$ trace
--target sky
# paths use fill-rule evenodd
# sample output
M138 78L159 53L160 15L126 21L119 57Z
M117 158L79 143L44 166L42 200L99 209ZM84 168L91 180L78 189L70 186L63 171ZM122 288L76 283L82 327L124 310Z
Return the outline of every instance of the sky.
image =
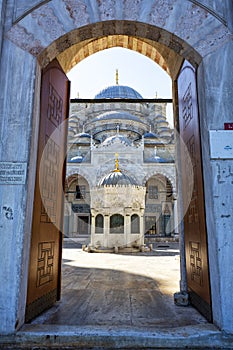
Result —
M172 98L172 90L171 79L167 73L157 64L147 57L132 50L121 48L111 48L96 53L88 57L76 65L67 75L71 82L71 98L94 98L96 94L108 86L115 85L116 81L116 69L118 69L119 85L126 85L132 87L141 94L143 98ZM167 109L167 114L168 120L172 125L172 107L170 103Z

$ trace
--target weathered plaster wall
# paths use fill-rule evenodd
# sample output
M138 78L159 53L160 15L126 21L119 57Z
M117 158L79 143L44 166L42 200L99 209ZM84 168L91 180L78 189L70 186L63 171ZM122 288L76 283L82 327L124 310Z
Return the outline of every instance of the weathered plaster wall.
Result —
M20 295L20 285L24 272L22 269L26 262L22 260L25 244L29 237L25 236L30 232L25 232L26 222L26 212L27 196L33 188L28 189L27 184L31 134L33 99L35 71L36 60L30 55L8 41L4 41L2 53L2 62L0 74L0 114L1 118L0 129L0 161L17 162L27 163L27 174L26 183L21 185L1 185L0 208L0 254L1 258L0 279L1 283L0 304L0 311L1 317L0 328L0 332L13 332L17 323L17 312L19 305L19 298L24 296Z
M227 3L226 8L226 14L227 24L228 26L231 30L233 33L233 15L232 17L233 9L233 4L232 0L226 0Z
M202 143L204 170L206 210L209 252L212 291L213 301L213 310L215 322L224 329L229 332L233 332L233 322L232 301L233 279L230 271L233 264L233 237L232 233L233 221L232 209L233 197L233 169L232 160L210 160L209 130L224 130L224 122L233 122L232 108L233 92L233 74L232 70L233 60L233 42L226 44L226 45L214 53L204 58L200 66L198 71L200 110L200 122L202 138Z
M15 7L13 20L14 22L17 21L28 12L30 12L30 10L37 8L43 4L47 3L48 2L52 0L42 0L44 1L38 0L29 0L25 1L17 0L15 2Z
M225 19L226 11L226 3L225 1L213 0L189 0L191 1L195 4L199 4L203 6L211 11L215 14L223 19Z
M199 7L192 2L181 0L160 0L159 5L157 1L113 1L85 1L73 2L69 0L53 0L37 8L36 8L13 26L7 34L10 39L34 55L40 55L40 62L45 64L72 45L82 41L108 35L121 34L145 38L157 41L173 50L193 63L200 63L200 57L209 53L229 39L231 34L223 23L205 9ZM121 19L130 22L121 23ZM86 27L92 23L93 27ZM135 49L140 51L140 47Z

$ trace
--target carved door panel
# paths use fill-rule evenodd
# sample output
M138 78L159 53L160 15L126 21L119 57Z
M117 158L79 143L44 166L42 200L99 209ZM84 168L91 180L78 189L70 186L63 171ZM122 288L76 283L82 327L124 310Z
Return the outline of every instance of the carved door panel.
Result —
M181 154L182 188L183 200L184 205L187 209L184 218L184 229L186 257L186 265L188 286L191 303L210 321L212 317L209 275L207 240L205 217L203 183L199 124L198 107L196 85L196 76L195 69L187 62L185 62L178 77L179 120L180 135L184 142L184 146L180 148ZM193 177L188 164L185 159L185 146L188 151L192 163ZM187 203L187 196L193 183L193 186L189 203Z
M30 320L52 305L60 298L60 284L63 214L63 186L65 178L65 162L67 130L67 123L62 122L68 117L69 91L69 83L68 79L62 70L58 62L54 59L42 73L41 92L40 122L36 179L34 201L32 230L27 299L26 312L26 322Z

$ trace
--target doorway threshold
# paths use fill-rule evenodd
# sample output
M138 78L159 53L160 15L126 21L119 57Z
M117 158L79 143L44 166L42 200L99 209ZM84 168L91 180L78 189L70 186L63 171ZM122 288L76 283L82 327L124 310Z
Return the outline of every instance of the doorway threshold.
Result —
M4 343L4 349L38 349L109 349L203 349L232 349L233 345L233 337L224 335L212 324L196 325L183 327L160 329L162 328L152 328L144 329L128 327L105 327L101 326L93 327L84 326L82 327L62 325L34 324L25 324L13 337L6 336L1 338L0 345Z

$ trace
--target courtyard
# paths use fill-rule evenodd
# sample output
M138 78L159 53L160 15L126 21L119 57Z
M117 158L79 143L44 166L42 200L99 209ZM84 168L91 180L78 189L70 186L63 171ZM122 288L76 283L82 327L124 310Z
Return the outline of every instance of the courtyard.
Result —
M34 320L32 324L48 324L82 326L89 326L120 327L144 329L170 328L206 324L207 322L192 306L182 307L174 304L173 294L179 290L180 268L178 243L163 243L155 245L152 251L141 253L118 254L104 253L88 253L83 251L77 241L65 238L63 250L62 271L62 293L61 300L50 309Z
M232 338L224 336L214 325L210 323L195 309L191 306L184 307L175 305L173 294L179 290L180 266L179 243L154 243L152 251L141 253L118 254L104 253L88 253L82 250L82 242L72 239L65 239L63 243L62 276L62 293L60 301L29 323L24 325L15 335L2 337L0 344L5 350L18 349L102 349L183 349L232 349Z

